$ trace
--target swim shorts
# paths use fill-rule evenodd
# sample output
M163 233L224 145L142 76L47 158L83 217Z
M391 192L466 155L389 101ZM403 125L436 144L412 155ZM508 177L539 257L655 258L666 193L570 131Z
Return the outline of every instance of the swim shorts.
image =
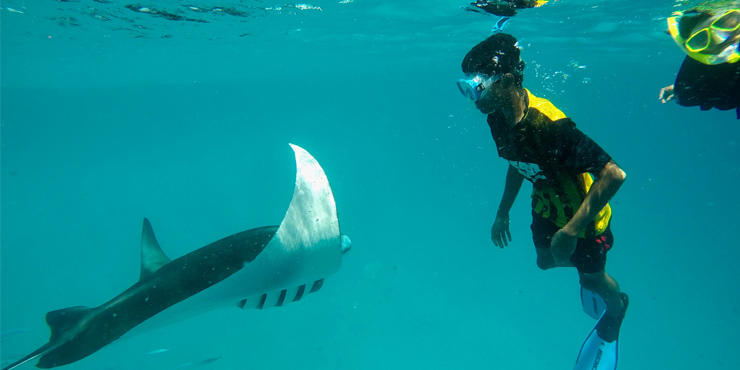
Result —
M602 234L594 236L588 236L585 238L578 238L575 251L570 260L580 273L596 273L604 270L606 262L606 253L613 245L613 236L609 225ZM550 248L552 236L560 229L556 224L545 218L534 213L531 227L535 248Z

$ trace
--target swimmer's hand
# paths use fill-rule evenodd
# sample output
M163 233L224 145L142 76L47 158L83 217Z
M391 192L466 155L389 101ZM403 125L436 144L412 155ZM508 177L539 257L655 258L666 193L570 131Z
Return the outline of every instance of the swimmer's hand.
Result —
M550 249L557 266L566 266L570 264L570 259L575 250L577 241L577 235L572 235L568 234L561 229L554 234L551 240L551 244Z
M502 248L508 246L508 242L512 241L511 236L509 229L509 219L508 215L504 216L498 215L491 229L491 238L495 246Z
M662 103L666 103L666 102L671 100L675 97L674 92L674 85L670 85L665 87L660 90L660 93L659 98Z

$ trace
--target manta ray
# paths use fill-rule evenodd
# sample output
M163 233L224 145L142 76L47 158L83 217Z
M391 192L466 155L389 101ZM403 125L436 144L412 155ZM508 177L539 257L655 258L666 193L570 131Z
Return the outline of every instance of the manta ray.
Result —
M320 289L325 278L339 270L343 256L352 247L349 238L341 234L334 198L325 173L313 156L298 146L290 144L295 154L297 171L293 197L281 225L254 228L223 238L171 261L161 249L148 219L144 218L141 243L141 273L139 281L106 303L94 308L79 306L48 312L45 319L51 331L50 342L2 370L10 370L39 357L38 368L51 368L79 361L122 337L149 330L221 307L233 307L262 309L281 306L298 300Z

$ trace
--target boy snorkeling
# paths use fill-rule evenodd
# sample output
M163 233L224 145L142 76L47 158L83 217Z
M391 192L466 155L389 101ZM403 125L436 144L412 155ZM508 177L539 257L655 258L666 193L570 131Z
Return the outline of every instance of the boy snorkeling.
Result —
M680 106L699 106L703 111L715 108L721 110L736 109L737 119L740 119L740 0L720 1L714 0L705 2L683 12L678 12L675 16L668 18L669 33L682 51L687 55L678 73L675 83L660 90L659 100L664 103L675 98Z
M611 210L607 202L617 191L625 179L625 173L600 146L576 128L574 123L547 100L535 96L522 86L524 65L516 39L510 34L500 33L492 36L472 48L462 61L462 70L469 78L458 82L458 86L464 95L475 101L476 107L485 114L500 157L509 161L503 195L491 232L493 244L503 249L511 240L509 225L509 212L525 178L533 183L531 228L537 256L537 265L543 270L558 267L575 267L579 273L584 309L599 322L586 340L576 363L576 369L616 369L618 335L628 304L628 295L621 293L618 283L605 272L606 254L614 242L610 227Z

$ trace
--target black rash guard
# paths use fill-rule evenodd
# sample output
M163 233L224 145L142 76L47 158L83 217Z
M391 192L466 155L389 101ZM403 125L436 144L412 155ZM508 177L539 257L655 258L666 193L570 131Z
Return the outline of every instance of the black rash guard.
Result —
M736 109L737 119L740 119L740 62L715 65L706 65L687 56L680 69L674 87L674 92L680 105L689 107L698 106L703 110L708 110L714 108L722 110Z

